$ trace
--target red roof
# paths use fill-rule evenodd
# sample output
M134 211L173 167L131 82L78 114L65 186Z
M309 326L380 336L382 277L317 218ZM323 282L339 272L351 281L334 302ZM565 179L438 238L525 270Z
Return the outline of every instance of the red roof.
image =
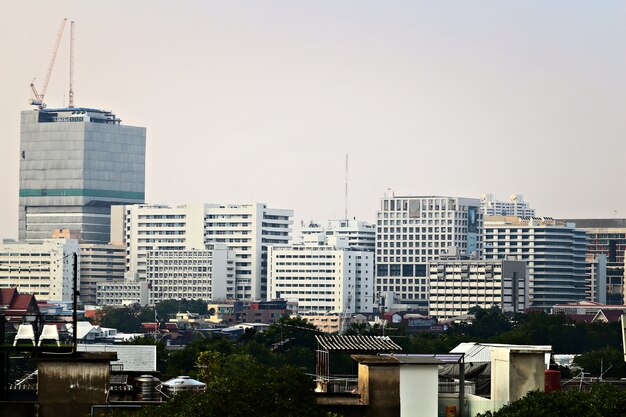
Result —
M35 299L33 294L17 294L14 299L9 308L19 310L28 310L29 306L33 303ZM35 304L36 306L36 301Z
M3 306L2 314L6 316L23 316L29 313L32 314L38 313L39 311L35 297L33 294L21 294L14 288L2 288L0 291L0 305Z
M14 288L0 288L0 305L4 305L8 306L11 302L14 296L14 295L17 290Z
M84 316L87 318L96 317L99 311L100 310L95 309L91 309L93 310L87 310L84 312Z

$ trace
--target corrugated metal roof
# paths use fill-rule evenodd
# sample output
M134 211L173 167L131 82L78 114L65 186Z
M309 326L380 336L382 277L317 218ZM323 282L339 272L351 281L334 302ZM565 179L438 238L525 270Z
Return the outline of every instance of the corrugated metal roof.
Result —
M441 365L443 362L431 356L408 356L402 355L398 356L388 355L390 356L382 355L352 355L353 359L360 363L367 364L371 364L394 365L398 364L407 365Z
M387 336L315 336L318 343L324 350L331 351L354 352L393 352L400 351L403 349Z
M514 349L537 350L546 353L546 359L549 364L549 359L552 349L552 345L526 345L504 344L468 342L460 343L460 344L449 352L451 353L465 353L464 362L469 363L491 362L491 347L498 347Z

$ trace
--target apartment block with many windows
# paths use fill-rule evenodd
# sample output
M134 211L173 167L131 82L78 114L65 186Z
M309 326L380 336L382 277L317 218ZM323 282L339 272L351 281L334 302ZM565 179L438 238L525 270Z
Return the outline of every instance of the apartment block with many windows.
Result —
M478 259L482 253L482 243L479 237L482 230L482 218L479 199L437 196L392 196L381 198L376 223L376 285L377 297L385 310L393 306L428 310L428 263L452 252L460 255Z
M73 301L73 255L79 252L78 240L72 239L46 239L37 241L26 242L4 241L0 246L0 287L9 288L17 288L20 293L29 293L34 294L38 301ZM80 289L80 281L77 281L78 289Z
M349 248L346 238L328 237L321 235L308 235L304 243L286 246L274 246L269 249L270 270L269 275L269 299L284 299L298 304L298 314L352 314L356 312L371 312L373 308L374 290L373 253Z
M170 299L200 299L208 301L214 299L226 297L227 280L232 280L234 276L234 253L222 244L209 244L206 249L174 250L157 250L149 252L147 261L148 265L147 280L149 284L149 303L153 305L159 302Z
M580 301L586 298L587 265L586 256L587 236L583 230L576 229L573 223L568 223L550 218L497 216L486 218L485 223L484 243L485 259L492 260L516 258L527 262L529 285L529 302L531 307L549 308L556 304L560 304Z
M309 235L316 235L322 232L326 236L333 236L346 238L350 247L363 250L369 250L374 251L375 247L376 231L376 225L366 222L352 219L346 220L333 220L329 221L324 225L312 222L302 227L301 232L302 237Z
M448 319L468 313L471 308L476 306L487 309L496 306L506 312L523 312L528 306L528 281L526 271L526 263L522 261L500 260L457 260L432 261L429 266L429 315L441 319Z
M268 248L274 245L285 245L291 243L292 238L293 210L268 208L263 202L254 204L207 204L205 211L205 241L224 244L235 253L235 277L233 282L228 283L227 288L228 297L241 300L265 300L267 296Z

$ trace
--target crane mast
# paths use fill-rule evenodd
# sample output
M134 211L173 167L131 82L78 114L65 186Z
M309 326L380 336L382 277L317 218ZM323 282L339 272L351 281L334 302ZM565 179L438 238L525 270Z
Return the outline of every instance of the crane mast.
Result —
M67 21L67 18L64 18L58 31L53 52L46 76L42 88L40 95L34 85L34 80L30 85L35 97L34 99L31 99L30 104L34 105L41 109L47 107L43 100L44 100L45 95L54 65L60 44L65 25Z
M70 62L69 85L69 108L73 108L74 106L73 78L74 76L74 30L75 22L71 20L70 31Z

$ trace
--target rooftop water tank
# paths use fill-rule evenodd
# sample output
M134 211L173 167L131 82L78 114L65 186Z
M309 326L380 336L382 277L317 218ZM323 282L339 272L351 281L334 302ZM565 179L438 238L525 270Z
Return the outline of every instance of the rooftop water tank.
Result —
M162 383L162 386L166 387L170 394L174 395L178 392L183 391L194 391L201 392L206 389L206 384L202 382L193 379L188 376L178 376Z

